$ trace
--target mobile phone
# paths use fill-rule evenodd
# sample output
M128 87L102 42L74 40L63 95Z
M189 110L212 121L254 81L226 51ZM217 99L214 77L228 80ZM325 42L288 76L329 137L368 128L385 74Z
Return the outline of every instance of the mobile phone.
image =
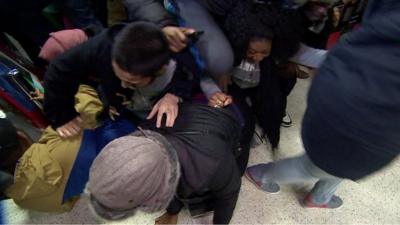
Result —
M200 30L198 31L196 31L186 35L191 41L196 42L200 37L200 36L204 34L204 31Z

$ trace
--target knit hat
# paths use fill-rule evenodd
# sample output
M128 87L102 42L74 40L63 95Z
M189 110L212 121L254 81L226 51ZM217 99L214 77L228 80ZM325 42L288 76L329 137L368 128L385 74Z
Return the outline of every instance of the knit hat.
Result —
M106 145L94 161L90 170L89 180L87 186L87 191L90 197L90 205L99 216L105 219L114 220L125 218L134 215L137 209L149 213L158 211L166 208L173 197L175 193L179 178L179 164L175 150L168 143L164 137L157 133L153 132L147 132L153 134L145 137L139 137L138 134L125 136L117 139Z
M60 54L71 48L88 40L88 38L84 31L80 29L69 29L51 33L49 38L42 47L42 48L39 54L39 57L47 61L50 61Z

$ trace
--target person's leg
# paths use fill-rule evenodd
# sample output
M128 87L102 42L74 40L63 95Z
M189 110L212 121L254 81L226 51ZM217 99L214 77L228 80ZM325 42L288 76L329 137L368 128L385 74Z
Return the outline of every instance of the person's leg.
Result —
M249 160L250 146L254 134L255 128L255 120L253 116L249 115L245 120L245 125L242 130L242 136L240 146L241 144L241 149L240 154L236 159L238 166L241 177L243 175L247 167L248 161Z
M156 219L155 224L177 224L178 216L179 213L183 206L183 203L180 201L175 197L174 197L167 208L165 213Z
M305 154L297 157L289 158L270 163L254 165L249 167L246 172L249 177L257 182L262 185L268 185L272 183L287 184L299 183L300 182L316 180L312 175L309 170L308 165L308 158ZM271 192L267 188L261 187L264 191Z
M236 159L241 176L245 172L247 165L249 157L250 147L251 142L255 129L255 117L253 112L246 100L247 95L245 90L241 89L235 85L231 85L229 94L232 95L234 102L239 109L242 114L245 124L242 130L242 135L240 143L241 150L240 154Z
M198 49L205 62L205 69L216 79L223 75L228 74L233 66L233 52L229 42L217 24L209 13L206 8L201 5L198 1L190 0L176 0L177 3L180 10L180 16L186 21L186 27L195 28L193 29L204 31L195 45Z
M342 180L342 179L331 175L325 172L312 163L308 156L306 154L299 156L265 164L261 164L249 167L246 172L246 174L251 181L255 183L258 187L268 192L270 187L273 191L277 189L274 185L275 182L281 184L291 184L309 181L318 181L310 193L311 198L313 203L318 204L325 204L330 201L336 189Z
M182 208L183 206L183 204L180 200L175 197L174 197L167 208L166 212L167 211L170 214L178 214Z
M289 96L291 92L294 88L296 83L297 83L297 79L296 77L290 78L285 78L281 77L280 80L280 85L284 96L287 97Z
M286 110L287 106L287 99L291 92L294 88L296 83L297 83L297 79L296 77L290 78L285 78L281 77L280 80L280 84L282 92L283 92L282 99L284 106L284 113L282 116L282 126L286 127L290 127L292 125L292 121L290 116L287 112Z
M333 178L321 178L314 186L306 198L304 203L308 206L313 206L311 205L317 206L322 205L331 204L330 208L334 208L339 207L342 203L342 202L339 198L334 196L334 194L337 189L337 188L342 181L342 179L335 177L331 177ZM332 200L333 196L335 198L333 202Z

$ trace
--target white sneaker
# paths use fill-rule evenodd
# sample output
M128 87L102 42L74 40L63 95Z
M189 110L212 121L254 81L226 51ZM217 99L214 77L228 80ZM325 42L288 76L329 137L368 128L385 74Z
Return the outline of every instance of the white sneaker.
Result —
M292 120L289 114L286 112L284 118L283 116L281 126L284 127L290 127L292 124Z

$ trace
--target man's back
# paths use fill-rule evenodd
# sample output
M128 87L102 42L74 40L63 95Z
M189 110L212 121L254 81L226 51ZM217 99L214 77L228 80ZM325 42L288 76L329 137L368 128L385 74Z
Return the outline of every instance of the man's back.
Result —
M174 127L157 129L152 126L144 125L143 128L152 129L163 135L172 145L176 149L182 170L181 177L177 192L178 197L185 200L190 204L194 201L198 202L202 200L207 201L211 199L215 208L214 222L219 223L228 223L233 212L239 192L241 183L241 179L235 158L235 154L240 154L238 147L240 136L240 127L237 121L236 115L228 109L223 108L219 109L197 104L181 104L179 109L180 115L175 122Z
M307 151L315 163L326 171L339 176L357 179L375 170L380 168L398 154L400 150L400 96L400 67L398 63L400 59L399 51L400 41L400 2L387 1L383 3L381 1L378 8L373 8L375 1L371 3L366 19L359 29L350 34L337 45L330 53L315 79L309 93L307 111L303 123L303 139ZM340 160L342 169L334 169ZM315 135L321 138L318 145ZM318 133L319 128L324 131Z
M240 134L240 128L235 115L229 109L218 109L198 104L181 104L179 109L180 115L175 122L174 127L170 128L165 127L157 129L152 125L144 125L143 128L150 128L162 134L175 146L183 169L187 171L183 175L184 181L187 185L185 192L184 197L188 197L195 192L201 191L207 189L215 173L218 173L217 168L223 164L227 167L232 167L236 169L235 154L238 153L238 145Z

